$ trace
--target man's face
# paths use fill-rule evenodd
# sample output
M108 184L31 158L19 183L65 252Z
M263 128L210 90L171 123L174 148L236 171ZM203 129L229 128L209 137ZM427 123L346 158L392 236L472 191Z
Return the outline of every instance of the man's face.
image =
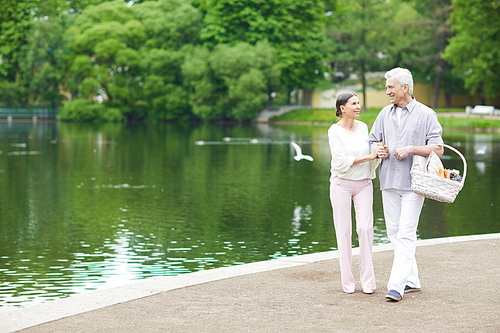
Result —
M389 78L386 82L386 93L390 98L391 104L395 104L399 106L400 103L405 101L406 94L408 93L408 85L406 84L402 86L400 86L398 82L393 78Z

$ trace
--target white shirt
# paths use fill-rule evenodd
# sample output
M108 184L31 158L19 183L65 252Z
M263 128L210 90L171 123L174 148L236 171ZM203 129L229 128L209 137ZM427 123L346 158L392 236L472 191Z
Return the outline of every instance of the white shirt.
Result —
M402 108L398 107L396 107L397 123L399 125L401 121Z
M356 157L364 156L370 154L369 138L367 125L360 121L355 120L357 127L353 132L347 130L334 123L329 129L328 132L329 143L332 157L331 164L331 176L330 181L336 177L351 180L374 179L376 176L375 170L380 162L379 158L372 161L353 165Z

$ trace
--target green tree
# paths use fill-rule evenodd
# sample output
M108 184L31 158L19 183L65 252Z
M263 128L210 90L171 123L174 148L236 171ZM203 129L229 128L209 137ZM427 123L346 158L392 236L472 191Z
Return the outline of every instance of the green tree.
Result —
M26 87L21 78L20 60L23 58L23 47L26 43L26 40L30 24L30 7L29 2L12 0L0 0L0 88L2 92L0 95L0 101L6 106L26 106L28 102L28 96Z
M321 46L323 41L323 29L325 9L323 1L315 0L305 0L301 1L287 0L206 0L199 5L202 10L206 12L204 19L205 27L201 30L200 37L208 47L212 48L219 44L234 44L244 42L254 45L258 42L267 40L276 51L281 67L281 82L289 92L297 88L309 87L321 76L323 71Z
M22 74L22 79L28 88L31 100L40 104L49 106L55 109L59 104L62 98L59 89L59 85L61 82L64 65L64 58L62 54L64 45L63 38L63 28L54 20L38 20L32 21L30 32L27 37L27 43L24 48L23 57L20 62L20 66Z
M220 118L221 113L221 109L217 104L219 101L219 96L223 96L222 88L218 88L218 85L222 87L223 83L217 81L213 70L210 66L209 60L210 52L206 47L200 46L195 46L186 56L185 60L181 66L185 85L189 88L189 102L193 113L198 117L205 120L216 119Z
M187 90L183 87L183 80L181 70L181 66L185 58L184 52L180 50L179 51L160 49L152 49L143 52L143 57L141 61L141 69L144 74L144 86L143 84L144 97L148 104L149 108L149 118L163 120L174 120L189 117L190 113Z
M66 25L68 22L80 15L87 6L96 5L109 1L116 1L114 0L74 0L70 1L66 0L29 0L34 17L43 18L49 17L47 18L60 22L64 20Z
M441 57L452 33L451 28L447 21L452 10L451 0L412 0L402 2L410 4L414 14L405 15L405 19L397 21L405 41L397 54L396 60L399 65L411 69L415 82L421 82L429 84L434 84L434 95L432 105L433 109L437 106L440 91L444 89L447 107L451 102L451 94L463 91L463 81L459 78L452 74L452 66Z
M498 96L498 92L500 88L500 20L500 3L496 1L470 0L453 0L454 10L451 14L450 19L455 36L451 38L442 58L453 64L455 73L463 78L465 82L465 86L472 94L478 92L482 98Z
M2 92L0 95L0 100L4 106L9 107L15 107L26 106L28 100L27 96L28 96L27 90L23 85L18 82L10 82L3 79L0 83L0 91Z
M253 119L264 107L268 99L271 92L279 89L279 83L276 79L280 74L281 64L279 64L275 50L268 42L259 42L254 46L247 43L239 43L232 46L224 44L220 44L216 46L211 55L209 60L217 78L224 82L227 100L228 117L236 119Z
M146 34L146 42L141 50L140 73L144 93L143 97L148 107L148 115L149 119L169 120L184 119L192 117L191 107L189 101L188 89L186 86L181 67L186 57L192 50L191 45L198 45L198 37L202 24L202 16L199 10L193 7L189 0L161 0L157 1L149 1L133 6L135 17L144 25Z
M149 1L133 6L135 17L143 23L148 37L145 46L150 49L178 49L187 44L198 44L199 34L202 24L202 13L191 5L191 1L187 0L160 0L158 1Z
M71 90L72 96L84 98L88 104L99 98L105 99L104 106L118 108L128 117L136 119L145 117L161 120L175 120L191 116L188 92L184 85L184 80L181 67L186 55L185 46L197 43L202 17L200 12L191 5L189 0L160 0L137 3L131 7L125 6L123 1L105 2L96 6L88 6L76 19L74 24L68 31L67 35L71 45L71 54L69 54L67 87Z
M32 23L47 21L58 24L63 31L69 21L75 18L87 6L104 2L105 0L68 1L64 0L26 0L22 1L12 0L0 0L0 76L10 81L19 80L21 73L25 69L20 69L21 63L24 57L23 50L30 41L28 40L33 33L32 29L40 28ZM48 38L41 35L39 31L34 33L43 38Z
M339 10L329 17L328 35L332 42L330 46L330 61L333 71L333 78L343 77L347 78L352 72L357 73L362 84L362 92L364 101L363 110L366 111L366 73L370 71L377 71L388 68L394 64L394 54L398 47L399 35L394 18L396 14L396 8L389 2L377 0L365 0L353 1L345 0L344 4L339 4Z
M212 52L201 46L196 48L187 56L182 68L186 83L190 90L190 103L194 113L202 119L235 119L239 120L254 119L257 114L265 105L269 97L269 92L278 90L280 83L276 80L280 75L280 67L275 51L268 42L258 42L255 46L247 43L239 43L234 45L220 44L216 46Z
M145 29L141 22L135 19L131 8L125 6L122 1L114 1L89 6L77 17L74 24L67 32L67 38L70 44L71 51L68 64L68 86L72 96L85 98L88 103L105 101L106 106L118 108L124 113L131 112L136 101L141 97L142 91L135 76L139 73L140 57L139 50L142 46L146 38Z
M0 76L10 81L15 81L19 79L16 75L19 75L19 61L22 55L22 48L25 43L30 24L30 2L13 0L0 0Z

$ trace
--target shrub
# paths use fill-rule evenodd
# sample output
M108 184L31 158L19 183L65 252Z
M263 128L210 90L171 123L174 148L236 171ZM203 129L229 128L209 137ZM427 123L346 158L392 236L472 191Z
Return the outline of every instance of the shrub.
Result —
M57 118L64 121L87 122L117 122L122 120L123 116L119 109L115 108L106 108L105 104L89 103L81 98L75 100L66 102L61 108Z

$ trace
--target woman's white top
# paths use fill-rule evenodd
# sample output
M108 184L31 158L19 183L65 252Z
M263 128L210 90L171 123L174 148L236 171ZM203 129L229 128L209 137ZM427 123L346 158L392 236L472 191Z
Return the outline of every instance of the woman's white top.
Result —
M329 128L328 133L329 143L332 157L331 164L331 176L330 181L336 177L351 180L374 179L376 176L376 169L380 163L380 159L375 159L368 162L353 165L356 157L364 156L370 154L369 138L367 125L360 121L355 120L358 128L352 132L334 124Z

